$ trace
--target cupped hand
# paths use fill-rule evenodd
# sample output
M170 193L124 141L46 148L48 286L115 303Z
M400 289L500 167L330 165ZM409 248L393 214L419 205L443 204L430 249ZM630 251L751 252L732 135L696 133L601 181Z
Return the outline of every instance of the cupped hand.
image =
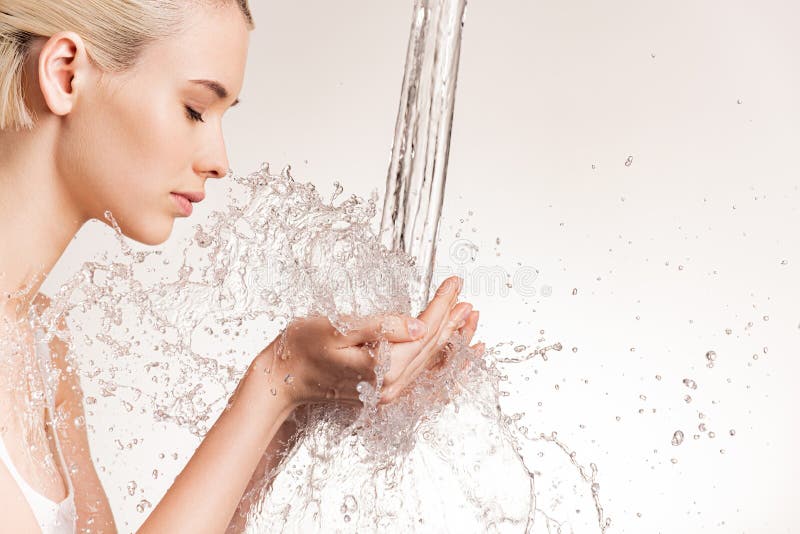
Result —
M381 340L387 341L390 358L389 368L385 371L381 396L381 403L391 402L423 371L441 361L445 344L453 333L458 332L471 338L477 324L477 312L472 312L472 306L465 302L457 303L457 298L462 286L462 280L454 276L443 281L426 309L416 318L400 315L375 316L360 320L356 328L342 335L324 316L295 319L286 328L261 354L269 358L266 367L273 395L280 391L293 406L330 400L359 404L357 386L362 380L375 385L376 348Z

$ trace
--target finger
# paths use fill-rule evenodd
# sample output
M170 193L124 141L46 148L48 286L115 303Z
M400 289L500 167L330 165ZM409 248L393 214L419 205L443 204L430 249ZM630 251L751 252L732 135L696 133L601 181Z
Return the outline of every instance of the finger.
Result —
M464 301L455 305L447 315L446 320L442 321L436 332L432 332L421 346L411 343L404 345L396 354L396 358L398 373L389 376L391 382L403 374L405 369L410 366L416 367L421 362L428 366L435 366L445 355L441 353L447 341L455 331L460 331L465 328L471 315L472 305Z
M437 324L444 319L455 303L458 295L463 287L463 280L457 276L451 276L444 281L438 288L434 297L425 309L417 317L427 323L430 331L430 327Z
M480 312L474 309L470 314L465 324L459 331L465 339L465 343L467 344L471 343L471 341L477 329Z
M464 325L460 324L468 317L472 309L472 305L468 303L459 303L448 316L448 320L444 322L443 326L438 334L438 338L432 338L408 365L403 368L399 376L385 388L385 393L388 398L394 398L404 387L412 382L425 368L429 363L443 348L444 344L457 329Z
M469 345L476 331L479 317L479 311L473 309L469 314L462 327L456 331L463 337L465 345ZM428 361L426 369L429 370L437 370L442 368L450 355L447 350L447 343L445 343L445 347L441 350Z
M395 343L407 342L424 338L428 328L425 322L416 318L399 315L380 315L363 318L355 319L355 328L344 335L339 334L337 341L341 347L348 347L382 339Z

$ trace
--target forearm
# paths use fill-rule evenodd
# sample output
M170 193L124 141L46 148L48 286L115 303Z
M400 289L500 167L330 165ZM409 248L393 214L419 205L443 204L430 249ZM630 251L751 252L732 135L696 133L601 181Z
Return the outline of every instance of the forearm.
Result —
M233 534L243 532L246 526L248 516L254 506L264 498L265 493L270 487L274 479L275 470L287 455L297 433L297 425L291 416L281 426L269 444L254 472L245 490L227 530L227 534Z
M292 410L292 406L280 395L270 395L266 370L271 361L271 351L267 350L254 360L230 402L164 497L141 527L139 533L164 532L218 533L225 531L267 447L273 439Z

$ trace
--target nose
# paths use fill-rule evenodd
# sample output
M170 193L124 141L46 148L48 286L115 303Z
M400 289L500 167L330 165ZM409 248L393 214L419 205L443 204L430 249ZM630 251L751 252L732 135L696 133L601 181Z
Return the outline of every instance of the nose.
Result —
M221 178L226 176L229 171L229 164L224 139L221 128L217 128L215 132L210 137L205 145L200 157L196 160L195 172L207 178Z

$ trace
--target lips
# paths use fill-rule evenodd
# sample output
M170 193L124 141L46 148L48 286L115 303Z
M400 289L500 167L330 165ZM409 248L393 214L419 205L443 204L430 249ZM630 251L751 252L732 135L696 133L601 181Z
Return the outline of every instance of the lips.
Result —
M205 194L202 192L173 192L171 195L177 206L183 215L187 217L191 215L193 208L192 203L201 201L205 198Z
M205 198L205 194L201 191L202 192L176 192L175 194L182 196L186 198L193 203L201 202Z

